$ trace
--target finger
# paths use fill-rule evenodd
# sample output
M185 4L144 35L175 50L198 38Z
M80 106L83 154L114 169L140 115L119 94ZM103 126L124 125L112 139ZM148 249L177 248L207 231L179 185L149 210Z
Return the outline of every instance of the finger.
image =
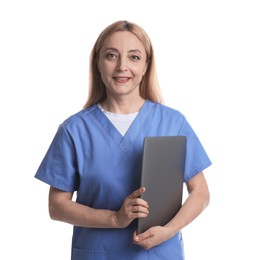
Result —
M133 206L132 208L132 212L135 213L143 213L148 214L149 212L148 207L144 206L136 205L138 206Z
M133 242L138 243L140 243L140 238L139 233L138 235L136 230L133 234L133 238L132 236Z
M137 199L132 199L132 206L138 206L148 208L149 206L147 202L147 201L144 200L139 198L135 198Z
M150 249L152 246L152 237L150 236L145 237L140 235L138 235L135 233L134 232L133 239L133 243L134 243L141 246L146 249Z
M129 195L129 198L139 198L141 194L145 192L145 187L142 187L138 189Z
M135 232L134 235L134 240L138 242L139 242L139 243L151 238L152 236L149 231L145 231L145 232L138 234Z

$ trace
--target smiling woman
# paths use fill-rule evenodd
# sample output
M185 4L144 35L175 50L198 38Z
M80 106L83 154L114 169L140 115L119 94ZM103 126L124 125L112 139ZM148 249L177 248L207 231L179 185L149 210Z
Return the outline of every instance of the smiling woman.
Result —
M101 104L107 111L118 113L130 113L138 111L145 101L139 94L139 86L146 71L148 66L145 49L139 39L133 34L127 31L119 31L107 38L99 53L98 65L98 69L101 75L101 77L106 89L106 99ZM125 104L123 107L117 103ZM121 112L119 108L125 108Z
M104 46L109 41L111 37L115 37L114 33L125 34L125 39L120 43L124 42L124 46L128 43L127 52L130 51L127 56L127 59L137 60L139 65L138 59L140 59L141 64L146 63L146 67L144 71L144 75L139 83L139 93L142 98L151 100L155 102L162 102L163 98L160 92L159 84L157 80L156 72L155 57L154 57L152 44L146 32L138 25L124 21L119 21L104 29L99 36L93 48L90 59L90 85L89 96L84 108L89 107L97 103L104 101L107 95L105 83L103 81L99 71L98 64L103 54L101 50L106 51L105 56L109 55L108 59L115 59L123 57L119 57L118 49L113 48L115 42L112 43L112 46L107 46L112 49L107 50ZM131 35L131 40L134 41L132 46L127 36ZM124 62L125 57L124 56L122 61L119 62Z
M62 221L73 225L72 260L97 259L95 260L114 259L138 260L153 259L180 260L184 259L184 253L181 229L190 223L205 209L209 201L209 193L203 170L212 164L197 136L184 116L176 110L161 104L161 96L156 78L154 56L151 41L142 28L136 24L125 21L118 21L108 26L99 36L92 50L90 63L90 90L88 99L83 109L65 120L60 126L35 176L40 180L50 185L49 196L49 212L52 219ZM189 194L182 207L174 218L163 226L155 226L140 234L136 233L137 218L146 218L149 214L149 203L139 197L146 189L140 186L143 141L146 136L179 136L186 136L187 144L184 178ZM77 192L76 202L72 195Z

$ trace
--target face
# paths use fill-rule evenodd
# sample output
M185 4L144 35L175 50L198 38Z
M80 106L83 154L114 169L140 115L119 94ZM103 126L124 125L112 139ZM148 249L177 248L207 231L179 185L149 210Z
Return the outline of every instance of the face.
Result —
M106 39L99 53L98 68L100 72L103 81L106 87L107 95L108 96L118 97L123 95L127 95L132 97L135 95L139 95L139 85L146 71L147 67L146 56L146 52L142 44L136 36L130 32L126 31L120 32L116 32Z

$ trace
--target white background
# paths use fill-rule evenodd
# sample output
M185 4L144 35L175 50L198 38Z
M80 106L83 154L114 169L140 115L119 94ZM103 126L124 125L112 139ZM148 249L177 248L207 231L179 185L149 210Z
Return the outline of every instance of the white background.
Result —
M59 125L65 118L81 109L87 97L89 55L92 47L100 31L114 21L125 19L141 25L149 35L154 45L159 79L166 103L184 113L201 140L213 163L206 171L206 177L211 191L211 201L209 206L197 220L183 230L187 260L240 259L253 259L252 244L252 168L253 126L252 122L253 52L253 9L250 1L241 0L185 1L150 1L133 0L123 1L109 0L105 1L27 0L18 1L8 0L0 2L0 126L1 214L0 230L1 242L0 259L54 259L69 260L72 230L70 225L50 220L47 209L48 186L33 177Z

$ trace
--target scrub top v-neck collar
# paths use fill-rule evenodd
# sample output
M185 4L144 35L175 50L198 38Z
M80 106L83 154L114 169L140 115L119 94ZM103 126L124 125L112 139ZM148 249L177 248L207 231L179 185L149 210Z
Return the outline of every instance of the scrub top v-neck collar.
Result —
M151 107L150 105L150 101L146 100L137 115L124 136L123 137L120 133L112 123L96 104L94 111L93 109L93 114L99 124L101 125L102 131L106 132L107 135L126 153L128 152L132 145L136 137L137 137L143 126L143 122L148 114Z

